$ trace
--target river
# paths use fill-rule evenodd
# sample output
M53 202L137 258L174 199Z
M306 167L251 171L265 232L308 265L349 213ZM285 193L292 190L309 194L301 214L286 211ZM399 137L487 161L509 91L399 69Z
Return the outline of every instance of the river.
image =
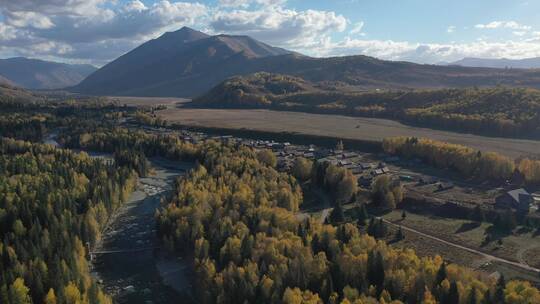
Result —
M160 200L170 195L176 179L193 167L192 163L171 162L163 159L151 159L153 171L148 177L140 178L136 189L129 198L110 219L110 223L104 232L101 242L91 251L95 252L92 267L92 274L100 283L106 293L113 297L114 303L146 304L155 303L194 303L190 292L192 288L192 261L168 255L161 246L156 234L154 213L160 206ZM51 133L44 139L44 143L59 147L55 133ZM112 159L112 155L105 153L86 152L92 157L104 159Z
M128 201L118 210L104 234L102 243L96 248L93 273L102 284L105 291L114 298L115 303L192 303L190 292L191 284L192 262L169 256L160 247L160 243L156 234L154 213L160 205L160 199L168 195L172 189L175 179L184 174L193 164L173 163L155 159L151 162L155 171L148 177L140 178L137 188L131 195Z

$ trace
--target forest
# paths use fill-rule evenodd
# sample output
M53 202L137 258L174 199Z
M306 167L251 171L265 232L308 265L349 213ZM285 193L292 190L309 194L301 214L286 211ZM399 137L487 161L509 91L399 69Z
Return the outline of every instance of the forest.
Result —
M345 87L337 87L324 83L312 83L300 78L286 75L258 73L249 76L237 77L227 80L205 94L195 99L191 106L196 107L229 108L265 108L281 110L393 119L404 123L436 129L451 130L491 136L499 136L525 138L539 138L540 130L540 91L534 89L501 87L481 88L414 90L381 90L365 92L354 92Z
M4 138L0 141L0 235L2 239L0 246L0 303L111 303L111 299L101 292L95 281L90 277L87 259L87 243L90 247L100 239L100 233L108 218L108 215L124 201L133 188L136 180L136 174L128 168L109 166L97 160L92 159L84 153L79 154L45 145Z
M6 131L0 141L0 303L107 304L112 302L89 273L88 249L98 242L109 215L119 207L133 189L138 177L152 174L148 158L153 157L190 161L198 166L177 182L173 195L156 214L158 234L166 248L178 255L194 256L196 299L202 303L527 303L540 302L540 292L527 282L495 280L437 257L420 257L410 249L394 249L376 238L385 227L372 218L366 228L367 215L363 204L363 221L348 222L340 213L341 205L358 200L355 180L349 170L300 158L296 160L291 173L277 172L275 155L267 150L256 151L244 146L207 141L195 145L173 136L117 127L117 119L129 116L142 120L149 119L145 114L99 103L67 103L10 105L3 108L0 117ZM324 223L314 218L298 219L304 198L302 183L308 182L328 193L336 204L328 222ZM389 180L377 179L371 194L374 202L385 208L393 208L402 198L401 186ZM504 168L504 160L472 153L478 163L487 162L492 171L479 173L497 177L506 176L508 168L494 170L493 166ZM511 164L531 180L538 178L535 159ZM114 155L114 163L105 163L82 152L73 152L68 149L109 152ZM418 158L418 147L407 147L399 140L386 148ZM66 149L61 149L39 143L51 130L60 130L57 139ZM440 154L448 159L456 153Z
M481 152L464 146L431 140L426 138L404 137L394 137L383 140L383 148L386 153L402 156L409 159L418 158L437 168L446 169L452 169L456 171L466 178L476 178L482 180L502 181L515 179L513 181L519 183L522 181L526 184L535 186L540 184L540 161L526 158L515 160L494 152Z
M178 182L174 197L157 215L159 233L166 247L179 253L193 252L195 261L197 299L202 303L535 303L540 301L540 293L527 282L495 280L443 260L439 257L419 257L410 249L394 249L364 233L355 223L344 223L334 226L321 223L313 218L298 220L295 214L302 202L302 192L297 179L286 173L279 173L268 163L260 160L255 152L248 148L206 143L201 149L199 166Z

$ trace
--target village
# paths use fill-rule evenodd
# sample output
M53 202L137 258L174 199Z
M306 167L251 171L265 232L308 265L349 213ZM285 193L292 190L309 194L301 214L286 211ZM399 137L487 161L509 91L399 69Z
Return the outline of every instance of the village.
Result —
M248 146L257 149L268 149L273 151L277 160L277 169L281 171L290 171L296 159L300 157L321 163L326 162L350 170L357 180L360 188L369 191L374 180L380 175L388 175L400 182L411 196L421 197L427 201L440 205L454 205L472 209L479 204L482 208L491 209L510 210L535 217L540 217L538 213L540 204L540 188L530 192L526 189L509 183L503 185L481 184L468 181L463 181L445 170L436 170L423 163L420 159L405 159L383 153L370 153L358 151L347 150L340 141L336 140L336 147L332 148L309 145L300 145L287 142L241 138L230 135L210 135L206 133L186 130L176 130L174 133L184 140L194 143L206 140L212 140ZM149 131L170 133L171 129L148 127L143 127Z

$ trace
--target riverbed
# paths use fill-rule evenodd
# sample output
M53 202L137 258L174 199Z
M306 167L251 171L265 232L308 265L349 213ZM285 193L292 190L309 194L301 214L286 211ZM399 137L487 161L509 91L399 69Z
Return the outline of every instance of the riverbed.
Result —
M186 170L190 168L190 164L176 163L155 160L151 162L155 171L148 177L140 178L137 187L128 200L117 212L113 217L110 225L104 233L102 242L92 251L96 252L93 264L93 273L102 285L105 292L113 297L115 303L191 303L191 284L192 262L167 255L156 235L154 212L160 205L160 200L168 195L172 189L175 179L184 174Z
M193 163L173 162L160 158L150 159L153 168L152 173L147 177L139 178L136 190L132 193L127 201L111 216L110 223L103 233L102 240L92 250L94 258L92 262L92 274L100 283L106 293L112 297L115 303L142 303L146 304L155 303L195 303L192 298L192 268L193 262L188 258L179 258L168 254L161 246L156 234L155 212L160 206L160 201L170 195L176 180L193 167ZM43 143L57 147L61 147L56 140L57 135L54 131L44 138ZM86 152L92 157L107 160L113 160L111 153Z

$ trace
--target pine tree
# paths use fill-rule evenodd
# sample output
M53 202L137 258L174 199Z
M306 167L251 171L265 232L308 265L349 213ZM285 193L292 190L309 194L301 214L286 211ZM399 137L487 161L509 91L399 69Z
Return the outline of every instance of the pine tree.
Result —
M447 304L459 304L459 293L457 285L457 284L455 281L451 283L450 288L448 294L445 298L445 301L443 301Z
M368 256L368 280L370 284L377 287L378 293L380 293L384 286L385 275L383 258L381 253L379 252L376 253L370 252Z
M436 280L435 282L437 286L441 284L441 282L445 280L447 277L447 273L446 266L445 262L442 262L440 267L437 273Z
M494 297L494 303L501 304L505 303L505 300L504 291L506 287L506 284L504 276L501 273L500 276L497 282Z
M330 215L330 221L333 223L340 223L344 221L345 219L344 213L341 204L338 203L336 207L334 208L333 209Z

